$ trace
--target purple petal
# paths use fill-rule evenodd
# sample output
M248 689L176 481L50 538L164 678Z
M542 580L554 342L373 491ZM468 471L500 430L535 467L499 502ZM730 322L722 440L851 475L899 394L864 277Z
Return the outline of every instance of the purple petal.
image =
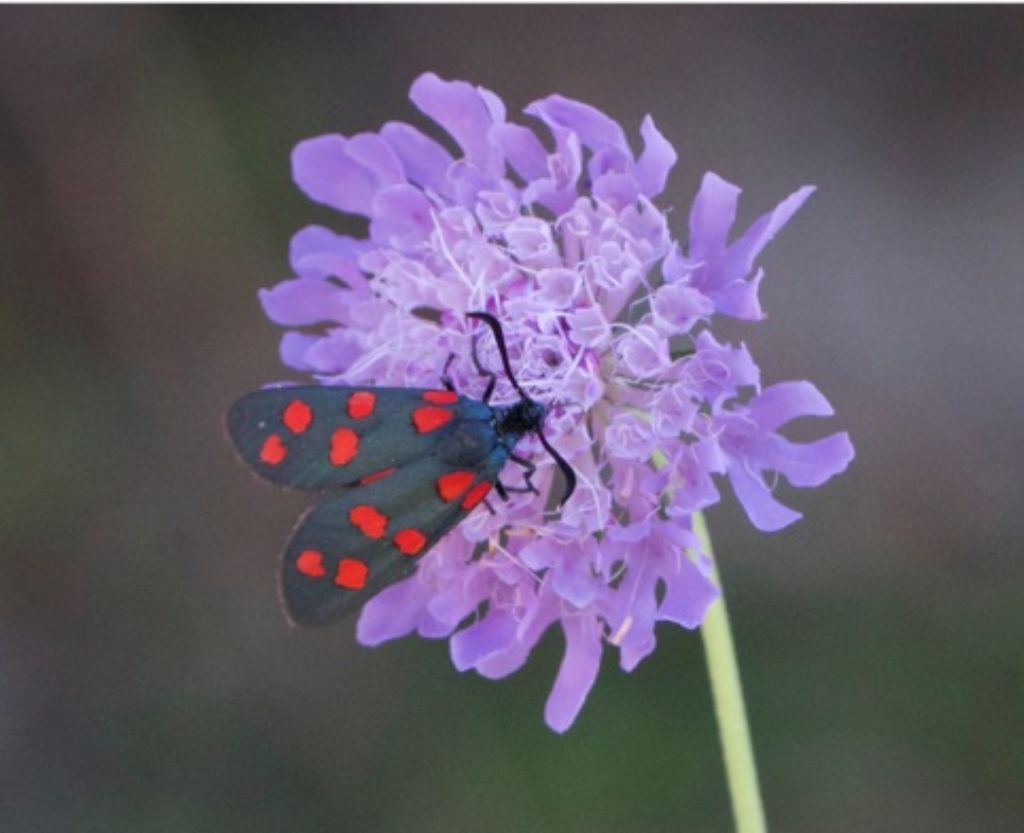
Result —
M800 519L802 514L787 507L775 500L762 478L749 472L741 461L730 461L728 468L728 475L736 495L754 526L762 531L776 531L785 527Z
M635 378L653 377L665 370L671 363L667 341L654 327L642 325L622 337L617 344L617 352L624 369Z
M709 606L719 595L719 590L711 580L705 576L689 558L680 553L676 569L662 574L666 589L664 597L658 611L658 619L666 621L670 621L689 629L697 628L702 622Z
M428 239L433 229L433 221L431 217L432 205L422 191L408 184L400 184L383 189L376 194L373 201L373 218L370 226L371 238L376 242L404 252L412 252L418 244Z
M783 474L792 485L800 487L816 487L845 470L854 457L854 449L847 433L840 432L811 443L795 443L777 435L771 437L771 454L759 456L757 462L765 468Z
M319 339L307 350L304 357L309 366L316 372L324 374L334 374L342 372L353 364L364 351L357 337L349 329L339 328L334 328L326 336Z
M444 81L433 73L424 73L415 80L410 91L410 98L422 112L438 123L453 137L463 150L468 161L483 171L500 176L503 161L489 140L489 130L494 123L493 102L486 101L479 91L464 81Z
M457 670L464 671L475 666L489 656L506 649L516 636L516 621L507 609L490 610L483 618L453 635L450 641L450 652L453 663Z
M605 446L613 456L624 459L644 461L649 460L658 442L653 432L651 421L643 419L629 411L621 410L613 416L605 430L603 439Z
M636 200L640 192L636 181L631 174L609 171L596 178L592 190L595 197L618 209L625 207Z
M719 501L720 495L710 474L714 469L709 458L711 453L707 447L707 442L684 446L675 460L675 472L682 484L674 490L672 497L672 504L677 510L691 513L707 506L713 505Z
M714 295L714 305L718 312L742 320L759 321L765 317L759 301L759 288L764 275L763 270L759 270L752 280L737 280L723 288Z
M627 672L632 672L640 662L650 654L657 645L654 631L656 612L655 586L657 579L648 553L644 553L644 557L634 557L630 560L626 575L616 594L619 598L614 619L617 625L613 640L620 650L620 667ZM621 627L624 623L628 623L626 627Z
M562 619L562 625L566 640L566 650L555 683L545 707L545 722L556 732L563 733L571 726L582 707L599 671L602 651L600 628L595 617L580 616Z
M690 240L690 258L695 261L707 261L715 257L725 249L728 233L735 219L737 203L741 189L711 172L704 174L701 186L692 206L689 220Z
M559 607L549 596L546 601L542 599L535 600L531 599L531 606L527 608L527 619L520 623L516 641L512 642L506 650L493 653L479 661L475 669L480 675L490 679L500 679L519 669L524 663L540 638L558 617Z
M309 372L315 369L305 360L309 349L322 337L293 331L289 331L282 336L279 347L279 354L283 363L287 366L300 371Z
M282 326L306 326L327 322L343 321L345 304L345 290L325 281L299 278L282 282L271 288L259 290L259 299L268 318Z
M312 225L303 228L292 237L289 248L290 264L297 275L306 278L340 277L355 290L365 285L365 279L358 267L358 258L371 247L370 241L340 235L322 226Z
M523 194L523 202L537 202L559 215L570 210L577 197L577 183L582 172L582 151L579 138L576 134L564 128L551 127L556 143L556 151L549 155L547 161L549 176L529 183Z
M644 149L637 161L634 174L642 193L649 197L655 197L664 190L668 177L678 158L673 147L657 128L652 117L648 114L641 125L641 131L644 141Z
M372 133L362 133L350 137L345 147L345 153L353 160L371 173L380 188L406 182L404 171L401 161L388 142L379 135Z
M482 86L477 86L475 89L480 96L486 107L493 123L500 123L505 121L507 113L503 100L494 92Z
M294 180L307 196L314 200L344 212L370 216L372 197L378 186L373 174L346 154L347 139L339 135L326 135L300 142L292 151L292 170Z
M709 316L714 310L714 305L708 297L695 288L681 282L679 283L667 283L659 287L651 297L651 307L656 317L656 324L660 324L663 329L671 333L686 332L697 320Z
M381 135L390 145L401 162L407 178L417 184L430 189L443 196L450 196L450 188L447 177L447 173L454 160L447 150L439 143L412 126L401 122L388 122L381 130Z
M829 402L814 384L808 381L792 381L775 384L765 389L748 403L749 414L763 431L772 431L794 419L805 416L814 416L825 417L832 416L834 412Z
M759 218L729 249L718 268L722 274L743 278L752 270L755 258L773 238L777 232L784 227L795 213L816 189L812 186L806 186L799 189L781 202L776 208Z
M551 579L551 588L561 598L578 608L583 609L593 601L597 593L598 588L590 568L590 561L586 552L578 546L572 546L563 550L563 556L560 563L553 569Z
M407 635L416 629L420 621L428 615L424 609L424 604L430 595L430 590L414 576L381 591L364 605L358 621L356 635L361 644L372 647L387 641Z
M523 180L527 182L545 177L548 173L547 160L548 155L546 149L533 131L523 126L512 123L498 123L491 128L491 138L503 151L507 161Z
M623 131L619 124L599 110L587 104L556 94L530 104L524 111L528 114L538 117L548 125L568 128L578 135L583 144L594 150L611 147L631 158L631 153Z

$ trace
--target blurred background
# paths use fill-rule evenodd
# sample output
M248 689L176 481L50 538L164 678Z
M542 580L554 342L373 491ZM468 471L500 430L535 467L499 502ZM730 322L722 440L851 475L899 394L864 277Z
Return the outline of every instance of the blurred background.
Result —
M562 653L561 634L551 632L524 671L499 684L454 671L444 643L410 639L369 651L355 644L353 622L321 633L289 629L278 610L274 584L278 553L305 498L258 485L235 460L221 433L221 412L239 394L285 374L276 357L279 332L262 317L255 291L288 276L287 243L294 229L318 221L352 233L360 226L306 200L290 182L289 151L300 138L373 129L392 117L422 123L405 94L424 69L495 89L513 112L554 91L598 105L633 132L648 111L681 153L663 202L676 205L674 232L684 234L687 205L707 169L745 187L742 221L749 221L805 182L821 189L765 254L767 323L727 331L750 344L767 381L812 378L829 397L859 450L851 471L816 492L782 491L807 518L777 535L757 534L729 498L709 514L729 594L770 822L776 832L1024 830L1024 558L1021 315L1024 310L1024 12L1019 8L576 7L0 8L0 353L2 357L0 511L0 831L102 831L731 831L730 817L699 636L664 627L656 654L627 676L610 655L578 723L561 738L544 727L541 710Z

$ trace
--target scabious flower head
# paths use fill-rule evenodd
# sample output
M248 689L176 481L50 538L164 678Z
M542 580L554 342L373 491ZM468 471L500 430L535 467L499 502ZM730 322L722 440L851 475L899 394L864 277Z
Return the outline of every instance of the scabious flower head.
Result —
M559 513L546 512L544 498L514 494L496 515L475 511L423 558L416 573L368 601L357 625L358 640L370 646L414 632L429 638L449 638L454 666L499 679L522 666L542 635L555 624L565 633L565 654L544 714L553 730L571 726L595 680L606 644L618 649L620 665L629 672L654 649L658 621L696 628L717 592L691 522L694 513L720 501L719 485L727 480L756 528L777 531L801 516L772 496L778 475L799 487L817 486L846 468L854 452L845 432L806 445L789 441L778 430L794 418L832 415L827 399L808 381L762 386L758 368L745 346L720 342L711 329L717 315L755 321L764 317L757 293L763 277L754 260L814 190L801 187L740 234L731 234L740 189L712 173L705 174L689 214L687 244L677 241L667 213L652 202L664 188L677 154L649 116L639 128L644 148L636 155L618 123L590 106L555 94L527 106L533 128L508 119L503 101L486 89L427 73L413 82L411 101L454 140L448 147L410 124L389 121L376 133L322 136L299 143L292 156L295 181L310 198L368 221L368 235L355 239L315 225L299 230L290 244L294 277L260 293L267 316L287 328L280 349L284 363L327 384L435 387L450 354L459 357L449 371L461 393L478 395L484 383L468 358L474 326L465 313L486 309L502 322L520 385L547 407L546 436L576 470L580 487ZM552 459L528 436L517 451L538 463L535 481L543 496L559 489ZM488 337L479 341L483 363L499 369L498 355ZM514 402L518 396L502 379L493 402Z

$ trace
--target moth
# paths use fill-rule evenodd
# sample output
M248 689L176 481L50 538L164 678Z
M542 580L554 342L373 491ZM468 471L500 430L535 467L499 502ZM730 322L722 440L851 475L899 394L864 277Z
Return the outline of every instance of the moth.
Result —
M521 399L508 407L489 404L498 379L479 364L474 344L473 361L488 382L481 400L457 394L445 371L438 389L302 386L258 390L240 398L227 412L225 426L239 456L257 475L277 485L318 493L321 499L302 516L285 549L279 575L280 596L288 619L299 626L320 627L339 621L388 586L413 573L420 558L494 491L504 500L513 491L536 491L531 481L535 464L515 453L516 444L527 434L535 434L565 476L564 504L575 490L576 473L544 437L543 424L547 408L524 393L512 372L503 332L496 317L484 312L467 313L491 329L507 378ZM510 459L524 469L524 485L509 487L498 478Z

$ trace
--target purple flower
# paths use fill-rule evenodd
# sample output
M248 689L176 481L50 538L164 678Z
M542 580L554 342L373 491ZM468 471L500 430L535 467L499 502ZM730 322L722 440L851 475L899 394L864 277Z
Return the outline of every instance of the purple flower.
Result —
M706 174L689 214L688 246L676 242L667 213L652 202L662 191L677 154L648 116L640 127L644 149L636 156L621 126L596 108L554 94L525 108L545 126L540 132L508 119L503 102L488 90L427 73L412 84L411 99L454 140L446 147L411 125L391 121L377 133L321 136L299 143L292 156L295 181L311 199L368 220L368 237L354 239L315 225L299 231L291 243L291 263L296 277L260 293L267 316L288 329L280 343L283 363L329 384L435 387L448 355L460 356L450 370L458 389L472 396L483 384L467 357L473 328L464 313L487 309L502 321L520 382L530 395L549 405L546 434L579 474L579 489L558 516L545 516L542 498L515 494L496 516L475 512L423 558L414 576L381 592L365 605L358 624L358 640L369 646L412 633L449 640L454 666L497 679L518 670L546 630L557 623L565 635L565 654L544 714L553 730L571 726L595 680L606 644L618 648L620 665L629 672L654 649L658 621L695 629L717 593L692 525L692 514L719 501L718 485L727 479L756 528L777 530L801 517L772 494L779 475L798 487L817 486L846 468L854 452L845 432L808 444L790 442L778 430L795 418L833 414L827 400L809 381L761 386L759 369L745 347L719 342L711 332L715 314L760 321L758 254L814 190L802 187L729 242L740 190L712 173ZM552 488L555 466L529 437L518 451L536 461L541 493ZM515 392L502 381L494 402L515 402ZM480 342L485 364L500 366L487 338Z

